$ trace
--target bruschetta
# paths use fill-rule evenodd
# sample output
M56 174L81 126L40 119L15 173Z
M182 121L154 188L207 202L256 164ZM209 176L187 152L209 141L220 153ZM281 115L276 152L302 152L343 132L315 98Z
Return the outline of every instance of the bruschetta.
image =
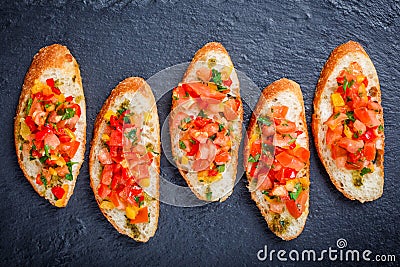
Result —
M290 240L297 237L302 231L305 225L308 214L309 204L309 159L310 155L309 142L303 99L300 86L292 81L284 78L274 82L264 89L254 111L248 127L244 153L244 164L252 198L255 202L273 233L284 240Z
M15 145L19 164L25 176L39 195L45 198L53 205L57 207L65 207L73 193L75 185L84 156L86 139L86 107L79 67L75 59L66 47L58 44L54 44L43 48L35 55L24 81L14 123Z
M219 43L212 42L207 44L196 53L185 74L182 81L173 91L172 110L170 120L170 128L172 153L181 174L184 178L192 191L200 200L209 201L224 201L232 193L236 178L238 154L241 138L243 111L239 88L239 81L232 62L225 48Z
M381 104L381 92L377 73L371 60L361 45L355 41L350 41L334 49L322 70L316 89L314 101L314 112L312 120L312 128L316 147L320 158L334 185L345 197L362 202L375 200L382 195L384 182L384 129L383 110Z
M107 219L119 232L128 236L139 242L147 242L155 233L158 225L159 207L160 134L160 130L156 103L150 87L142 78L132 77L126 79L117 85L106 101L96 119L93 139L91 145L89 167L90 165L90 183L101 211Z

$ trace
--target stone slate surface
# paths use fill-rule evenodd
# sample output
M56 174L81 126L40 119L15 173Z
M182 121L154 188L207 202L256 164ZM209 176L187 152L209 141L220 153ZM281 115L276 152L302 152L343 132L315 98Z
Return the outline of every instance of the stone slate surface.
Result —
M60 0L56 1L24 0L20 1L0 1L0 91L1 122L0 133L2 143L0 177L0 263L4 266L74 266L233 265L284 265L276 257L271 261L259 262L257 252L267 244L269 250L296 250L313 249L318 252L328 248L337 249L337 240L342 237L348 241L346 249L371 250L373 254L395 254L398 261L387 264L394 266L400 261L399 164L400 55L400 1L344 1L340 0L318 1L170 1L88 0L76 1ZM155 236L147 244L140 244L116 232L99 211L89 184L88 165L88 153L95 118L111 89L125 77L138 75L147 79L159 71L176 64L190 61L195 51L209 41L221 41L228 50L237 69L245 73L261 89L278 78L287 77L300 83L304 95L307 119L310 124L313 95L320 71L333 48L351 39L358 41L363 45L374 63L380 78L385 119L386 149L384 194L378 201L362 204L344 198L331 183L317 156L314 145L311 141L311 175L310 212L304 232L295 240L288 242L281 241L270 232L250 197L244 179L239 182L230 198L225 203L215 203L195 208L183 208L161 204L159 227ZM66 209L56 209L36 194L24 177L18 165L13 142L13 119L24 77L34 54L42 47L56 42L67 45L80 64L87 103L88 128L86 157L73 195ZM354 265L366 262L328 261L326 256L324 262L303 261L296 264L309 265ZM179 180L178 172L164 160L163 172L173 180ZM159 114L167 114L171 105L168 100L159 105ZM289 260L286 264L293 265L297 263Z

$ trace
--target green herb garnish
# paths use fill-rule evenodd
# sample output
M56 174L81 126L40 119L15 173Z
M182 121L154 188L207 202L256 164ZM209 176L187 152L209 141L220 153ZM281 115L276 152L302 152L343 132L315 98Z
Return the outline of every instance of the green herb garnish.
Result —
M219 132L220 132L224 129L224 125L223 124L219 124Z
M257 121L267 126L271 126L272 124L272 122L268 119L270 118L259 117L258 116Z
M26 109L26 115L28 115L32 105L33 101L33 99L31 98L29 98Z
M126 137L132 141L132 143L134 143L138 140L137 135L137 129L134 129L130 131L129 132L124 134L125 136Z
M378 130L378 132L383 132L384 130L384 126L383 125L379 125Z
M372 173L372 170L369 168L365 167L360 171L360 175L363 176L369 173Z
M186 149L186 146L183 141L180 140L179 143L179 147L182 149Z
M355 122L354 113L353 111L349 111L347 112L346 113L346 114L349 120L352 120L350 121Z
M260 154L257 154L254 158L251 154L250 157L249 155L248 162L258 162L260 157Z
M295 187L296 191L294 192L290 192L289 194L291 199L296 200L301 192L303 190L301 185L300 183L296 183Z
M43 174L41 174L40 179L44 185L46 188L47 186L47 181L45 177L44 178Z
M65 112L62 117L61 120L69 119L73 117L75 114L75 110L71 108L67 108L66 107Z
M220 85L222 84L222 81L221 74L218 70L214 69L212 69L212 80L215 84Z
M204 111L202 108L198 114L198 116L205 118L207 118L207 113L206 115Z
M333 117L335 119L339 117L340 116L340 112L336 113Z
M48 157L50 157L49 150L50 149L47 143L45 146L44 144L45 155Z
M217 168L218 172L221 173L225 171L225 164L221 165L218 165Z

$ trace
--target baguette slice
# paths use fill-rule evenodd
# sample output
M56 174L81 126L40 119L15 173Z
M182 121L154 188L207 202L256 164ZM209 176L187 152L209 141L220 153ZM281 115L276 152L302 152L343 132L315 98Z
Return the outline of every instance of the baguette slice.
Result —
M257 122L258 118L266 116L270 122L273 117L271 111L276 106L287 106L288 110L285 118L290 121L295 123L296 129L302 131L295 141L296 147L301 146L309 151L309 140L307 128L303 98L300 87L296 82L283 78L272 83L263 90L250 121L247 132L248 137L245 141L244 156L244 163L252 199L253 199L267 223L271 231L276 235L284 240L290 240L295 238L300 235L304 228L309 211L309 158L306 159L303 167L298 172L295 179L290 179L287 181L298 179L304 187L304 192L307 199L304 204L304 209L297 219L293 217L286 206L283 207L283 212L280 214L271 211L271 200L263 194L264 189L260 183L264 183L269 177L264 178L264 181L256 181L256 187L252 189L253 182L250 173L251 164L248 160L250 155L251 144L257 139L259 128L261 124ZM281 134L277 132L273 135L273 140L275 147L275 155L276 157L277 136ZM267 142L263 134L261 134L262 138L262 148ZM288 181L284 187L288 189ZM266 162L272 163L272 158ZM292 143L292 139L286 143ZM257 169L261 167L257 165ZM294 136L295 133L290 133Z
M380 197L383 193L384 177L384 137L383 130L376 142L376 156L374 166L374 171L363 176L361 186L356 186L353 180L353 176L352 171L342 168L338 168L335 162L332 158L331 150L327 147L325 140L328 128L324 123L333 115L333 106L331 100L331 95L336 89L338 85L336 79L340 71L349 66L351 62L356 62L361 66L363 74L368 78L367 95L371 97L371 100L381 104L381 94L379 80L374 66L368 55L360 44L354 41L350 41L335 48L328 59L321 73L316 89L314 101L314 113L312 117L312 129L316 147L320 158L333 183L340 192L346 197L352 200L358 200L362 203L366 201L372 201ZM384 123L382 110L376 115L383 128Z
M142 78L135 77L131 77L122 81L115 87L106 101L96 119L94 131L94 136L91 145L90 158L89 162L90 170L90 183L101 211L110 223L114 226L117 231L130 237L139 242L147 242L155 233L158 225L159 209L159 183L160 161L160 130L156 103L150 87ZM118 114L118 110L123 106L139 117L140 125L141 133L137 131L140 136L139 140L137 144L147 147L151 146L151 153L155 154L151 164L148 167L149 181L147 185L143 186L140 181L134 170L125 156L127 147L124 142L129 142L124 131L123 152L119 156L123 156L123 161L120 162L121 166L126 167L128 171L130 180L134 179L144 191L144 207L148 207L149 218L149 222L136 223L131 224L127 216L127 209L118 209L113 205L114 201L100 197L98 188L102 181L102 175L103 167L99 160L99 155L101 155L101 150L106 147L104 138L106 129L110 118L110 114ZM118 178L113 176L111 186ZM123 206L129 206L129 203L124 203ZM120 202L125 201L120 198ZM112 139L112 135L108 138Z
M182 111L196 119L201 110L198 106L192 105L188 108L184 106L200 99L192 98L184 104L180 104L177 100L173 99L172 104L172 110L170 120L170 127L172 154L177 164L179 170L181 174L194 194L201 200L208 201L224 201L232 194L237 172L238 153L242 134L243 108L240 96L239 80L229 55L225 48L220 43L212 42L207 44L197 51L184 76L181 84L197 82L201 81L206 84L205 78L199 76L199 72L206 69L211 74L212 69L216 70L221 73L222 81L225 77L230 79L231 85L224 85L230 89L231 101L237 101L236 119L227 120L225 116L220 116L214 121L225 125L226 129L230 128L230 136L232 143L230 152L230 160L226 162L224 171L218 174L220 178L216 179L204 172L196 172L190 165L193 159L189 159L189 164L183 163L185 155L179 144L182 133L174 121L183 119L176 116ZM209 113L209 118L217 118L217 115L205 109L205 113ZM228 101L226 96L222 101ZM226 104L221 104L222 110ZM206 102L211 99L203 100ZM173 96L176 96L174 91Z
M42 48L34 57L32 63L25 77L14 123L14 133L16 150L19 164L25 176L37 193L41 196L49 200L50 203L58 207L65 207L67 204L73 192L80 168L84 160L84 156L86 140L86 110L84 93L78 64L68 49L64 46L57 44ZM74 97L74 102L79 105L81 111L81 115L75 126L76 129L74 133L76 139L80 144L75 154L70 160L77 163L72 166L72 179L68 180L64 178L48 181L48 186L38 184L35 179L42 171L44 166L38 159L30 160L29 150L25 152L22 148L27 141L22 137L21 132L25 137L27 128L21 130L21 125L26 126L25 120L27 116L26 112L28 101L32 96L31 89L38 84L46 85L46 79L58 80L58 88L65 97L70 96ZM64 193L63 197L57 200L52 191L53 186L62 186Z

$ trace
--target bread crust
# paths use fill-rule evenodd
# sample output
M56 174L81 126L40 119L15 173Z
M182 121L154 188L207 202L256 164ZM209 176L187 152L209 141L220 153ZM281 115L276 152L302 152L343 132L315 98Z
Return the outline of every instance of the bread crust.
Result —
M257 126L257 119L262 113L263 108L270 102L277 98L282 92L290 92L295 96L302 109L299 115L301 121L296 121L296 125L306 134L306 147L309 151L309 138L305 116L305 111L302 93L299 85L295 82L286 78L282 78L268 85L262 92L262 94L251 117L247 131L247 136L250 137L254 132ZM274 213L269 214L268 208L261 203L257 197L256 191L251 192L251 197L256 204L268 225L268 226L273 233L284 240L291 240L300 235L304 228L309 211L309 198L307 201L305 211L299 219L301 222L300 226L294 234L290 235L274 231L273 222L269 216ZM245 138L244 155L244 159L249 159L248 158L250 154L250 149L249 138ZM309 160L303 169L305 172L305 176L309 181L310 177L309 169L310 165ZM252 178L246 173L249 184ZM246 171L247 161L244 160L244 165Z
M76 81L79 86L83 100L80 105L81 109L81 116L80 120L83 120L83 126L81 130L83 135L83 139L80 145L79 163L75 165L75 169L73 173L74 178L72 183L63 202L59 207L65 207L73 193L79 171L84 160L84 156L86 144L86 108L82 83L79 66L75 59L67 47L59 44L55 44L41 48L35 55L25 77L14 121L14 141L19 165L25 176L36 192L41 196L42 196L37 185L35 184L35 180L31 178L19 152L20 140L19 142L20 119L25 117L24 111L27 102L30 96L30 91L34 84L35 80L39 79L45 71L51 68L58 69L63 69L65 63L69 63L72 62L74 66L73 69ZM55 206L55 201L51 199L48 199L51 204ZM68 92L63 91L61 92L68 95Z
M104 116L115 102L117 98L125 96L123 95L128 92L135 93L143 86L148 86L145 80L139 77L129 77L122 81L111 91L110 95L105 102L97 116L95 123L93 138L91 142L91 148L89 158L90 180L90 184L95 196L96 201L100 209L103 214L119 233L126 235L135 240L141 242L147 242L155 233L158 225L159 209L159 184L160 162L160 156L155 156L154 159L156 166L157 175L155 176L157 180L156 183L156 194L155 198L156 204L155 229L151 229L152 235L146 236L140 235L139 237L135 237L124 228L119 227L115 220L110 216L100 207L101 199L97 192L97 189L94 184L94 165L97 160L95 153L95 147L100 144L100 140L103 132L101 131L103 124L105 124ZM158 142L154 146L157 150L161 152L161 150L159 138L157 138ZM153 111L157 114L157 108ZM146 93L152 94L151 91ZM133 107L131 102L131 107Z
M233 64L227 51L221 43L215 42L210 42L205 45L195 53L195 54L183 77L182 82L192 82L189 77L195 71L196 63L201 61L205 61L206 57L209 53L219 53L224 54L227 58L231 66L233 67ZM194 189L194 185L189 178L186 171L180 168L177 163L179 172L185 180L189 187L198 199L205 201L210 201L204 196ZM243 106L242 101L240 96L240 92L239 87L235 92L237 99L240 103L238 110L238 116L241 123L243 120ZM233 192L233 187L232 190L223 197L219 199L215 199L211 201L219 201L221 202L225 201ZM171 140L172 154L175 156L174 150L177 149L177 145L173 142L171 133ZM236 164L233 166L234 170L232 179L236 180L237 165L237 161ZM239 149L232 151L232 158L238 158ZM172 125L173 117L172 115L169 121L170 133L174 132L173 131L173 127ZM174 111L177 107L177 102L173 101L171 110ZM242 129L242 125L240 123L239 130L241 134ZM238 86L240 81L237 81ZM240 143L240 139L238 142ZM170 113L173 114L173 112Z
M377 157L376 166L382 170L381 182L382 184L382 189L378 195L361 198L344 190L344 188L340 181L337 180L328 165L327 160L323 154L323 148L322 141L319 136L323 122L320 118L320 106L322 99L322 95L330 78L336 78L331 76L334 69L341 60L345 57L354 57L358 54L373 65L368 55L362 46L358 42L350 41L340 45L333 50L330 55L322 70L317 84L313 103L314 113L312 116L312 131L316 148L321 161L325 168L332 182L339 191L347 198L353 200L358 200L362 203L366 201L372 201L379 198L383 194L384 172L383 164L384 162L384 134L382 137L382 149L377 149ZM375 77L374 78L378 81L376 85L376 99L380 105L381 103L381 93L379 81L376 72L375 67L372 71ZM383 110L381 116L378 118L382 126L384 125L383 114ZM366 89L369 93L370 86Z

